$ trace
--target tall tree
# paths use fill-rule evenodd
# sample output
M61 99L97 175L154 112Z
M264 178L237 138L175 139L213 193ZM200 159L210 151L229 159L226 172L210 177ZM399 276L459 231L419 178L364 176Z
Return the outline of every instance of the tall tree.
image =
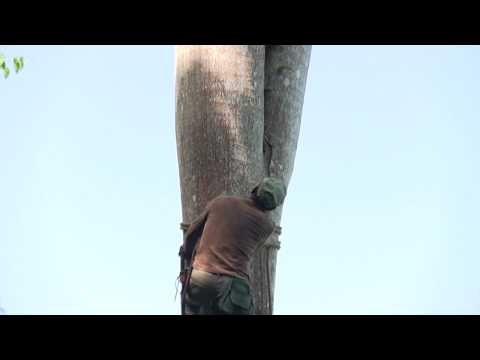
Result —
M182 230L187 227L203 209L207 202L221 193L244 196L266 175L280 177L288 184L292 174L298 138L311 46L262 45L198 46L176 46L176 129L182 205ZM252 282L257 314L272 314L276 260L279 244L280 224L282 207L272 212L272 218L277 225L277 229L258 252L252 264Z

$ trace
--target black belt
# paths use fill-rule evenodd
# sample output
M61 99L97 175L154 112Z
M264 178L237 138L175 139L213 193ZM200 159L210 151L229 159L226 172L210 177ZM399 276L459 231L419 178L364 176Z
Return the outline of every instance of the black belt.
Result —
M218 276L227 276L229 275L218 273L209 272L210 274Z
M221 273L217 273L204 270L200 270L198 271L202 271L212 275L223 277L234 277L234 276L226 274ZM247 281L248 281L248 280L244 278L240 278ZM193 268L193 270L199 270L194 268Z

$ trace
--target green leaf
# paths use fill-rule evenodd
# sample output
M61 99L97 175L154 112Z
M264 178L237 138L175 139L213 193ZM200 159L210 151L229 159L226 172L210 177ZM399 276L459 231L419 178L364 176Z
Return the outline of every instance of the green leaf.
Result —
M14 58L13 60L15 69L15 72L18 73L18 70L19 72L21 66L20 63L19 59L18 58Z
M5 59L4 55L0 53L0 66L2 69L5 63Z
M4 71L4 77L5 79L9 76L10 72L9 68L5 66L2 67Z
M18 73L23 67L24 62L23 61L23 57L17 58L16 56L13 60L15 68L16 73Z

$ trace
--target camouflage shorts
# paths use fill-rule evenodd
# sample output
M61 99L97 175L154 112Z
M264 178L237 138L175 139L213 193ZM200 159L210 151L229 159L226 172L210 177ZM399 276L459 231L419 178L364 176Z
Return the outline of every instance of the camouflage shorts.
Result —
M251 315L254 311L254 305L250 285L246 280L225 275L214 274L194 269L192 273L190 284L186 295L185 304L185 311L187 315Z

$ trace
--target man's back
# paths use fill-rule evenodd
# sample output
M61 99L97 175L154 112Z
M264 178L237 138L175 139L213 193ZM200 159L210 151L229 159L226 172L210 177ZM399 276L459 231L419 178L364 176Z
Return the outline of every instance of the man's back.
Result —
M193 266L197 269L214 273L224 274L248 279L250 262L254 253L260 244L265 241L274 229L274 223L265 212L256 207L253 200L232 196L220 196L212 201L208 210L208 215L197 250Z

